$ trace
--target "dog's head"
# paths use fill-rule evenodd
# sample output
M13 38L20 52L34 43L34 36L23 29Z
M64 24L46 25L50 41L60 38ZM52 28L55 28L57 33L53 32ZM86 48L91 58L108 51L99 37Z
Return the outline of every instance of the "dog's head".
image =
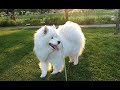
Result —
M54 50L58 50L61 48L59 48L61 43L60 39L56 32L56 28L53 24L53 26L47 26L45 25L42 29L43 39L44 37L43 41L44 39L44 43L45 41L46 43L50 49Z

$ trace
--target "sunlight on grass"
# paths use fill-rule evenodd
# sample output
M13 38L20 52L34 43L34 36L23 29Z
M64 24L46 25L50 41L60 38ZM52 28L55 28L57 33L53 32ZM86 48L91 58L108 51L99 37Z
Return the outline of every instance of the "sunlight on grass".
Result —
M18 44L18 45L8 48L6 48L8 49L3 52L7 52L14 53L14 51L23 47L25 46L23 45Z
M9 30L2 29L1 31L0 29L0 36L9 35L15 33L20 31L18 30L11 30L7 29Z

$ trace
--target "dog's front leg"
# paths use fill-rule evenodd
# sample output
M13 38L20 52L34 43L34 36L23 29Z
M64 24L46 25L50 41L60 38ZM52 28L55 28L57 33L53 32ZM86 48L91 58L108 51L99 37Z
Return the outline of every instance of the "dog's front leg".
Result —
M52 74L57 74L58 72L62 72L64 67L64 63L62 59L61 58L57 60L53 65L53 70Z
M44 62L39 63L42 65L40 65L41 67L41 73L42 71L40 78L44 78L47 74L47 64L48 63Z
M58 70L57 65L53 65L53 72L50 74L57 74L59 72L59 68Z

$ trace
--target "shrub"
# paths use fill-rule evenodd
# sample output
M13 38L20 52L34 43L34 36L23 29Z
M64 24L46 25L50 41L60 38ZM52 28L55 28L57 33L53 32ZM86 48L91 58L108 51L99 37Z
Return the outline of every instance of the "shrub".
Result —
M69 20L77 23L81 25L90 24L94 24L95 23L95 19L93 18L77 18L71 17Z
M24 22L21 22L25 25L27 24L34 25L40 25L46 23L43 21L45 21L44 17L43 19L26 19L22 21Z
M96 23L101 24L108 24L112 23L115 24L116 23L115 19L113 22L111 19L111 17L100 17L96 19Z
M0 26L4 27L7 26L16 26L16 24L17 26L16 21L8 19L4 19L6 20L0 20Z

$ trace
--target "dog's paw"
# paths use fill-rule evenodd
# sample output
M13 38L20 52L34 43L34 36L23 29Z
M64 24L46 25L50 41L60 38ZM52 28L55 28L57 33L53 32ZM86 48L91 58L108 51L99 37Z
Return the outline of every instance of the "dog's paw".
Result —
M46 75L45 74L41 74L40 78L45 78Z
M54 71L50 74L57 74L58 72L59 71Z
M77 65L78 63L79 62L74 62L74 65Z
M63 72L64 68L64 64L61 69L59 71L60 73Z
M70 65L71 64L75 63L73 61L69 61Z
M59 73L60 73L65 69L61 69L60 71L59 69Z

